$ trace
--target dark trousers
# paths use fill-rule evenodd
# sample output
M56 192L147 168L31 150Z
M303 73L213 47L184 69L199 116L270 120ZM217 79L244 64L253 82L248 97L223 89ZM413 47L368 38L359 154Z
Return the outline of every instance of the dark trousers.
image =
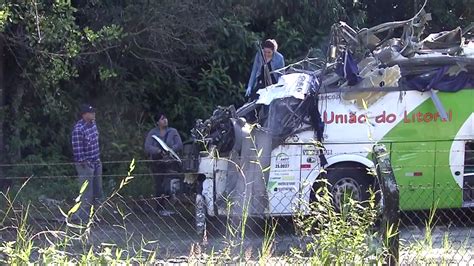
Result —
M160 210L165 208L166 204L169 200L169 196L171 195L170 181L177 177L173 173L180 173L180 165L176 162L172 161L167 163L159 162L155 162L151 167L151 169L154 179L155 195L157 199L157 209Z
M78 181L80 186L82 186L86 180L88 182L87 186L81 197L81 205L74 218L78 218L83 222L87 221L90 215L90 210L92 205L97 204L101 202L103 198L102 177L102 165L100 161L95 162L81 163L76 163L76 168L78 175Z

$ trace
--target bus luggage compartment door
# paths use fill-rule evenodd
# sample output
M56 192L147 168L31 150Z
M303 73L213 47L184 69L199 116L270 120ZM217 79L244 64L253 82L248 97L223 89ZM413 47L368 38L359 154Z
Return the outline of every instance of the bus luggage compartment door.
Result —
M392 143L391 159L393 171L400 191L400 208L403 210L411 210L430 209L433 203L434 183L435 142L407 142L403 143Z
M271 170L267 186L267 190L269 199L269 213L273 215L291 215L298 207L298 198L300 182L301 146L302 145L281 145L272 151L271 166Z

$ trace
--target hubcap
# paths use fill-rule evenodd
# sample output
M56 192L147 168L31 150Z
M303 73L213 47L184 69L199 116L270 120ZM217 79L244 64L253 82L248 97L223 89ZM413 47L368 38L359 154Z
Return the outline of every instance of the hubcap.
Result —
M361 193L359 185L354 179L349 177L344 177L346 178L339 179L332 187L331 193L333 197L333 199L336 209L340 209L341 206L350 198L356 201L361 201Z

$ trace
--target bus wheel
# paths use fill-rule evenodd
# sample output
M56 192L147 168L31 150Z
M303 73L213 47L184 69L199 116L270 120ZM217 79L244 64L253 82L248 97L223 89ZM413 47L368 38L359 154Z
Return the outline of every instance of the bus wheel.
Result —
M352 164L344 164L327 170L327 174L328 182L332 185L329 189L333 199L333 203L337 211L339 211L343 205L350 199L361 202L368 200L370 196L368 190L372 183L373 179L366 173L365 166L363 166Z

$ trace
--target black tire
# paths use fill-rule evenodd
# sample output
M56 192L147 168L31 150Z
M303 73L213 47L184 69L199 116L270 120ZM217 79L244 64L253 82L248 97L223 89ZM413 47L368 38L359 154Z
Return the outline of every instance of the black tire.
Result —
M349 196L354 200L361 202L368 200L370 196L369 189L374 186L374 178L368 174L365 166L357 164L347 163L341 163L327 169L327 179L330 184L328 189L332 196L335 208L339 211L347 196Z

